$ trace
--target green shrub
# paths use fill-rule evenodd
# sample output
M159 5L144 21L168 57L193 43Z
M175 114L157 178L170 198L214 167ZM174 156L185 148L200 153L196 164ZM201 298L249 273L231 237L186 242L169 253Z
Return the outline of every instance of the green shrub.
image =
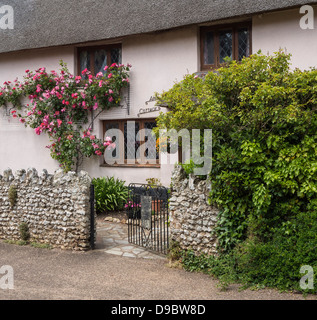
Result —
M97 213L102 213L108 211L113 211L122 210L128 198L128 189L125 185L125 181L120 180L113 177L104 177L102 178L95 178L92 182L95 188L95 192L96 208Z
M316 111L317 93L317 70L303 71L290 69L290 56L280 52L271 57L259 54L243 59L240 63L233 61L215 73L211 72L203 79L190 75L171 89L158 96L159 101L167 103L172 110L166 114L161 114L158 120L158 129L200 129L211 128L213 132L213 166L210 175L212 184L211 201L221 209L217 231L220 247L228 251L251 234L264 240L270 238L273 229L301 212L307 212L308 208L317 198L316 174L317 170L317 115ZM186 170L191 170L190 164Z
M182 256L182 263L183 267L186 271L193 272L202 272L210 275L220 281L219 285L222 289L226 289L229 284L236 282L240 282L240 280L236 270L235 269L235 259L232 253L224 255L218 256L210 256L203 254L199 255L195 255L194 251L188 250L190 251L183 251Z
M241 283L243 288L251 287L256 288L262 288L267 287L276 288L282 291L292 291L306 293L317 293L317 288L311 289L305 289L300 287L300 279L304 276L300 272L301 267L305 265L312 266L314 273L314 283L316 283L317 265L317 211L310 214L304 213L300 214L285 227L276 229L270 241L264 242L257 239L248 239L238 245L229 253L222 254L216 257L203 255L197 256L191 251L183 252L182 257L182 262L184 269L191 272L195 271L199 272L203 272L213 276L220 280L220 284L222 288L226 288L230 283Z
M22 222L19 227L20 235L21 240L25 242L27 242L30 238L29 227L27 223L26 222Z
M243 282L249 284L266 286L267 287L275 287L281 290L290 290L317 293L317 288L310 290L304 290L300 288L300 280L303 275L299 273L301 266L308 265L312 267L316 276L317 269L317 211L309 214L305 213L301 213L295 218L289 221L290 223L285 227L277 228L270 241L265 242L254 240L247 240L236 248L237 262L237 271L243 275Z
M182 251L178 242L176 241L171 241L171 242L169 246L168 251L167 258L172 261L179 260L181 259L182 255Z
M9 187L8 196L11 207L12 208L16 205L17 199L17 187L14 185L12 185Z
M260 53L244 59L240 62L232 61L215 73L210 71L203 80L192 75L186 76L182 82L176 84L172 89L157 96L159 103L164 102L170 106L171 111L165 114L161 114L158 120L158 129L213 129L213 161L210 176L212 186L210 199L220 210L217 225L214 231L218 237L220 257L216 261L221 263L230 256L234 263L234 269L240 281L284 289L297 288L299 279L299 268L301 264L309 264L314 268L316 259L313 248L317 248L317 238L308 230L300 226L309 225L311 230L316 230L312 217L317 211L317 70L313 69L305 71L290 69L290 56L281 51L271 56L266 56ZM198 264L205 265L195 258L192 262L196 269ZM242 269L245 275L241 275Z

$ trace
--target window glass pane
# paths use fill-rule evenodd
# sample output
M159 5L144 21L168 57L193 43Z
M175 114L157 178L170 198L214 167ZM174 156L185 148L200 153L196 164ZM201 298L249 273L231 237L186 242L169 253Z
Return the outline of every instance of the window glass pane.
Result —
M121 64L121 49L117 48L113 48L115 49L111 49L111 64L114 63Z
M132 134L134 135L128 135L128 132L127 123L124 123L124 140L125 146L124 145L125 152L124 150L125 158L126 159L136 159L136 152L138 149L140 145L140 141L136 141L136 137L140 127L138 122L135 122L135 130Z
M238 31L238 35L239 57L238 56L239 61L242 60L243 57L248 57L250 54L249 32L247 28L243 28Z
M113 151L112 153L112 157L115 159L118 159L120 155L119 156L120 141L116 141L116 136L111 136L112 142L115 143L116 147ZM119 129L119 123L111 122L106 124L106 130L105 137L106 139L107 132L108 130L113 129Z
M81 51L80 54L80 59L79 57L80 63L80 73L87 68L89 71L90 69L90 53L87 51Z
M232 59L233 55L232 56L233 50L233 39L232 32L230 31L221 31L219 34L219 53L220 63L222 63L224 62L224 58L228 57Z
M214 36L213 32L208 32L205 34L204 45L204 64L207 65L213 64L215 63L214 58Z
M132 159L137 161L144 158L144 157L149 160L159 160L159 152L157 152L156 143L156 136L152 134L152 129L156 126L156 122L152 120L142 120L138 121L130 121L106 122L105 127L105 137L110 136L115 144L116 145L116 149L112 151L111 159L115 159L119 160L120 156L121 145L123 148L124 155L124 160L132 160ZM113 129L117 129L121 128L121 124L123 127L123 136L124 140L117 141L115 136L110 134L108 130ZM139 133L141 128L147 129L144 132L142 129L142 134Z
M147 134L147 132L146 131L147 136L145 137L145 141L149 147L145 149L145 155L147 158L148 159L159 159L159 154L156 150L156 136L153 134ZM156 127L156 123L151 121L152 122L145 122L144 124L144 128L152 131L153 128Z
M103 50L97 50L94 55L95 67L95 74L102 72L103 74L107 71L104 71L105 66L107 66L107 51Z

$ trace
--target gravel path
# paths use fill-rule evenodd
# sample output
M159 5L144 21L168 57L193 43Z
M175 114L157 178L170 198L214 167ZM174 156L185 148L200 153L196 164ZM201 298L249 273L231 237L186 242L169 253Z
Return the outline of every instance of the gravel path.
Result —
M98 300L102 299L111 300L201 300L303 300L303 295L280 293L274 290L246 291L239 292L237 286L232 286L224 293L217 288L217 282L206 275L195 273L189 273L183 270L168 268L166 259L139 259L124 257L108 254L101 250L92 251L84 253L64 251L55 249L51 250L7 244L0 242L0 265L11 265L14 270L14 290L0 290L0 300L15 299L32 299L49 300L63 299ZM305 299L316 299L310 296Z

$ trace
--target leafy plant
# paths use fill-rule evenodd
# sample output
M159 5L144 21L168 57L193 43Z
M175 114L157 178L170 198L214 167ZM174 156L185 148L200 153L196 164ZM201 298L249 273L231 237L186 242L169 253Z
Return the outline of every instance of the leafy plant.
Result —
M12 185L9 187L8 196L11 207L12 208L16 205L17 199L17 187L14 185Z
M232 61L215 73L210 71L204 79L192 75L186 76L182 82L176 84L172 89L157 96L158 103L167 103L172 111L159 116L157 129L213 129L213 161L210 176L212 185L210 199L220 210L215 232L219 241L219 259L209 261L215 271L215 263L230 265L226 273L232 268L240 281L255 285L273 286L287 290L291 289L298 290L299 268L302 262L316 268L314 252L317 245L317 239L309 230L315 230L316 221L312 218L317 209L317 186L316 182L317 162L317 69L303 71L290 69L290 55L280 51L269 57L260 53L238 62ZM205 268L205 261L188 257L188 269L191 265L196 269ZM190 163L186 171L191 172Z
M317 293L317 288L309 289L300 288L300 279L304 276L300 272L301 267L305 265L312 266L314 273L314 283L316 282L317 266L316 236L317 232L317 213L313 212L309 214L302 213L292 220L287 228L279 228L272 235L272 239L268 241L264 242L257 239L248 239L234 248L230 253L222 254L218 256L197 256L191 251L184 252L182 258L183 267L188 271L195 271L207 273L219 279L221 287L224 289L231 283L238 283L242 284L242 288L261 288L268 287L277 288L282 291L292 291L306 293Z
M160 180L161 179L155 178L147 178L146 180L148 184L152 187L158 186L162 186L162 184Z
M30 237L29 227L27 223L26 222L22 222L19 227L20 235L21 240L24 241L28 241Z
M190 174L194 174L194 169L196 168L203 167L203 164L196 164L193 159L190 159L185 162L186 163L182 163L178 164L184 169L184 171L187 176L187 178ZM202 180L204 180L208 177L204 176L197 176Z
M179 261L182 257L182 252L183 252L180 247L180 244L176 241L171 241L168 251L167 258L172 261Z
M95 188L95 192L96 208L97 213L102 213L106 211L111 211L122 210L127 201L128 197L128 189L125 185L125 181L120 180L113 177L104 177L100 178L94 178L92 182Z
M263 240L270 239L273 229L285 223L300 212L307 212L309 207L317 200L316 173L317 153L317 123L316 102L317 70L302 71L289 69L290 55L278 51L274 56L265 56L260 53L244 59L239 63L232 61L226 67L218 69L217 73L209 72L204 79L190 75L171 89L157 96L158 101L167 103L172 108L170 112L159 116L157 129L202 129L211 128L213 132L213 165L210 177L212 184L211 199L221 210L216 230L221 248L226 251L230 250L238 243L244 240L249 236L258 237ZM183 165L187 172L193 172L191 163Z
M194 173L195 164L193 160L194 159L190 159L188 160L184 163L180 163L180 165L184 170L187 176Z
M28 241L18 240L4 240L4 243L17 245L24 246L28 245L29 244Z

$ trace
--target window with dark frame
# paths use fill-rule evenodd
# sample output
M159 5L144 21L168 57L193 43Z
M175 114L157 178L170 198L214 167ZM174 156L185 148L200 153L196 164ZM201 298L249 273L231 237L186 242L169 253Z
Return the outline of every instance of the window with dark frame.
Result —
M146 129L152 130L156 125L155 119L130 119L128 120L109 120L103 122L103 132L104 137L109 129L119 129L123 133L122 137L124 141L117 141L115 136L111 137L113 142L116 144L116 149L113 150L112 157L116 159L121 164L115 164L114 166L152 167L159 167L159 153L156 148L156 137L153 135L144 136L144 132L139 130ZM135 130L132 137L128 135L128 121L135 121ZM146 148L145 142L149 142L152 148ZM146 163L148 158L149 159L156 163ZM135 164L129 164L129 160L134 160ZM103 165L107 165L105 161Z
M251 38L251 23L235 24L222 26L204 27L201 28L201 70L217 69L225 62L225 58L228 57L233 60L241 61L243 57L249 57L252 51Z
M101 71L104 75L106 71L103 69L107 66L110 66L111 64L116 63L120 64L122 59L122 53L121 44L116 44L112 45L92 47L78 47L78 74L82 76L82 71L87 68L93 75L97 75Z

